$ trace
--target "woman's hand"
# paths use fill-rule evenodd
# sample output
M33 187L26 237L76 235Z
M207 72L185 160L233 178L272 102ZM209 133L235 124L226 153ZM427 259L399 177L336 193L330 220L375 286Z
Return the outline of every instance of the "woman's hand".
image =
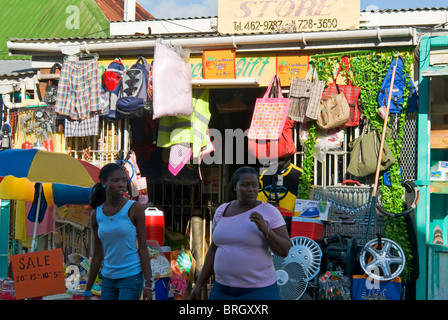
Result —
M143 290L143 300L152 300L152 289L148 288L145 287Z
M285 225L279 227L274 229L270 229L267 224L262 215L257 212L252 212L249 217L252 222L254 222L267 240L270 248L273 253L279 256L284 257L288 255L291 245L291 243L289 235Z
M192 291L188 299L189 300L201 300L201 286L196 285Z
M265 237L267 236L270 230L266 223L266 222L261 214L255 211L250 214L249 219L256 224L256 225L260 231L261 232L262 232Z

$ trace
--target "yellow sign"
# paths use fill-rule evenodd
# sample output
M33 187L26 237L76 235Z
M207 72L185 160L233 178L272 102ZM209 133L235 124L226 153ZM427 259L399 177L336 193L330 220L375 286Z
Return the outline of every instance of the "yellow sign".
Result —
M203 51L203 67L204 65L203 72L204 79L235 79L235 50L231 49L227 50L207 50Z
M237 79L244 78L259 78L259 86L268 86L270 81L276 72L276 53L269 53L245 54L239 55L237 52L235 60L235 76ZM196 80L199 79L203 79L203 60L202 56L190 56L190 61L192 73L192 79Z
M267 0L263 1L253 0L218 0L218 31L221 33L233 34L246 33L267 33L285 30L297 32L358 29L360 20L360 0Z
M277 73L280 79L281 86L290 86L291 82L291 79L298 78L304 79L308 71L309 67L309 56L307 55L287 54L277 55Z
M236 52L234 60L235 62L234 78L238 79L245 78L255 78L259 79L259 86L264 87L268 86L273 76L278 73L281 78L284 76L279 73L277 62L277 54L272 52L246 53L240 53ZM303 78L304 78L307 71L303 70L303 68L308 69L308 62L306 62L306 66L298 66L305 63L305 61L309 61L309 56L302 55L298 52L279 55L283 60L288 59L288 63L292 68L290 72L298 72L298 67L302 68L297 76ZM193 80L204 79L203 61L208 59L203 55L191 55L189 59L191 70L191 75ZM100 59L99 62L100 76L113 60L113 59ZM138 58L123 58L122 60L126 70L132 65L133 65ZM153 59L152 57L146 57L148 63L151 63ZM287 82L280 81L282 86L288 86Z

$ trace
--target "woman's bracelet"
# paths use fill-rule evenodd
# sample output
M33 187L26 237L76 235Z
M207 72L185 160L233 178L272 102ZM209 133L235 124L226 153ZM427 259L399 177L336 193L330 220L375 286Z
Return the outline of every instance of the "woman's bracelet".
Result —
M152 279L147 280L145 281L145 285L144 290L152 290ZM147 286L148 282L150 285L151 286Z
M266 236L265 236L267 240L269 237L270 229L268 226L267 230L268 229Z

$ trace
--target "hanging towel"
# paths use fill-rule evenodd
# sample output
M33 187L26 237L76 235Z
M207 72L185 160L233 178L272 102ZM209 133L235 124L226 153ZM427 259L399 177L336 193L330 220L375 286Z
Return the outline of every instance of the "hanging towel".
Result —
M41 183L37 183L36 182L35 187L34 199L28 215L28 220L32 222L35 222L37 210L39 207L39 213L38 222L40 223L43 221L47 207L47 202L44 195L44 190L42 186L42 192L43 193L39 194L39 189L42 185ZM38 201L40 196L41 200L38 208Z
M192 152L192 148L184 144L178 144L171 147L170 150L169 162L168 169L175 177L179 172L189 160L191 158Z
M41 223L38 223L36 232L37 236L50 233L54 230L53 221L54 221L53 216L54 206L52 205L48 206L45 212L43 220ZM30 221L26 218L26 228L27 230L26 235L32 237L34 232L35 223ZM26 202L26 212L30 213L29 212L30 208L32 204L31 202Z
M22 200L17 200L16 203L15 224L15 240L22 241L26 241L26 236L27 238L26 231L26 202Z

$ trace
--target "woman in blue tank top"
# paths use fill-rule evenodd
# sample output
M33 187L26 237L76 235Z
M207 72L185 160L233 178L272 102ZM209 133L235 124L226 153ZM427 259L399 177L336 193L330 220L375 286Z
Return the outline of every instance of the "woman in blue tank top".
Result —
M142 296L143 289L143 300L152 300L150 259L146 242L146 235L144 207L140 203L127 199L124 195L127 190L127 175L123 168L114 162L106 165L100 170L99 177L100 182L93 187L90 199L90 204L94 210L91 215L91 225L94 237L94 248L89 275L84 294L85 299L89 299L92 295L91 290L103 260L101 292L101 300L139 300ZM143 284L145 278L145 286Z

